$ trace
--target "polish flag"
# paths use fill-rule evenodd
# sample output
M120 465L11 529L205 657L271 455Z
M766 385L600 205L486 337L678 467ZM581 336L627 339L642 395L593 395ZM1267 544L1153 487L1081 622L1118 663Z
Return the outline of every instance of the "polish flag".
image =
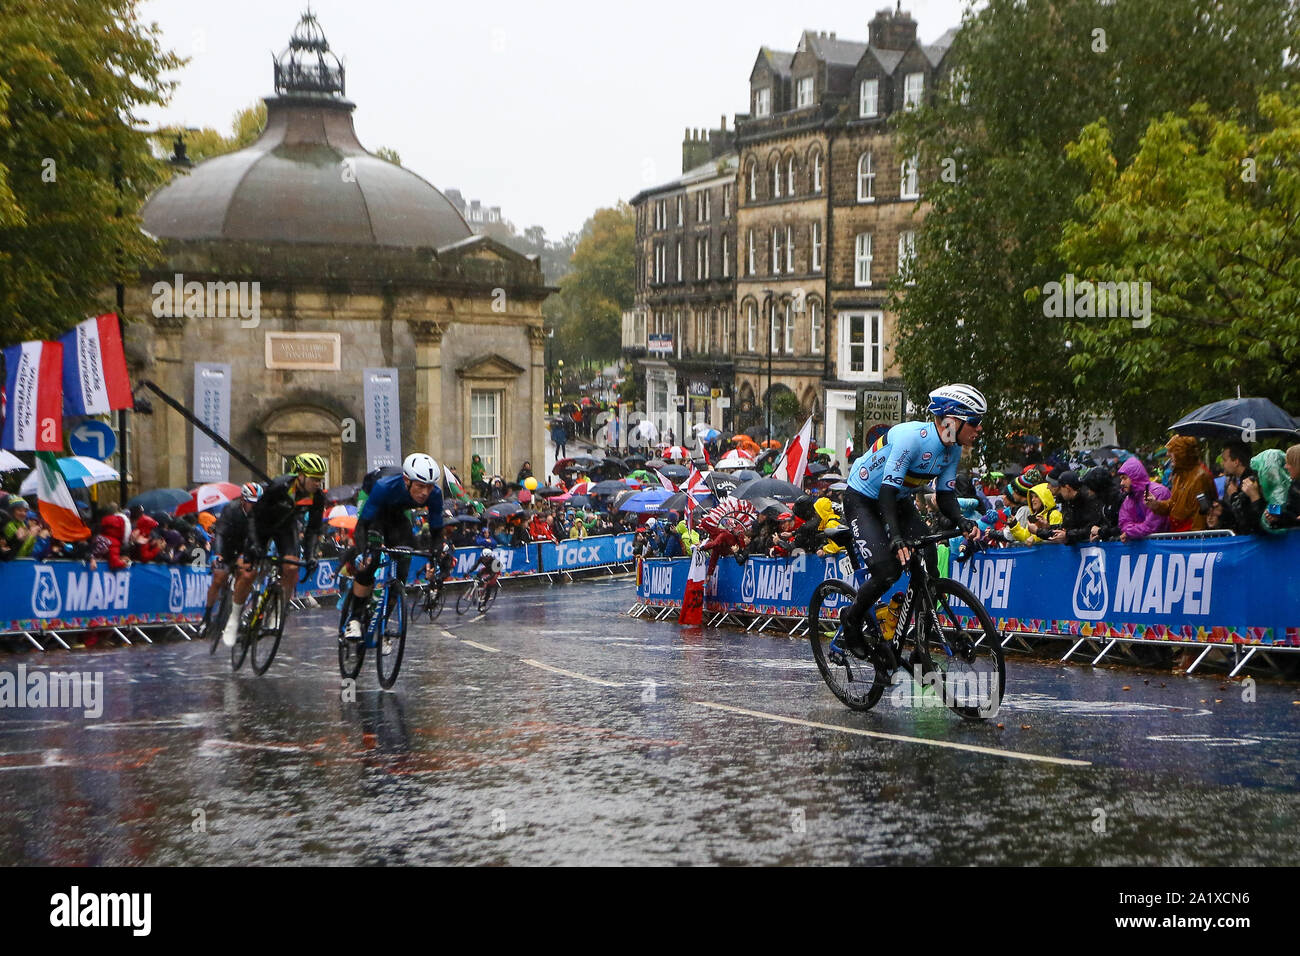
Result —
M689 626L702 626L704 590L709 560L709 555L698 547L693 552L681 611L679 615L679 624Z
M62 373L64 410L67 415L96 415L119 409L133 409L133 402L118 316L110 313L83 322L59 339L63 349Z
M808 417L800 431L786 447L774 470L774 476L797 486L801 486L810 451L812 430L812 416Z
M659 471L655 469L655 474L659 482L663 488L671 493L676 493L678 489L676 485Z
M31 341L4 349L5 369L5 401L3 430L0 434L0 448L37 451L61 451L63 447L62 343Z
M83 540L90 537L91 531L81 522L77 508L53 453L39 450L35 455L38 480L39 514L49 527L54 538L67 542Z

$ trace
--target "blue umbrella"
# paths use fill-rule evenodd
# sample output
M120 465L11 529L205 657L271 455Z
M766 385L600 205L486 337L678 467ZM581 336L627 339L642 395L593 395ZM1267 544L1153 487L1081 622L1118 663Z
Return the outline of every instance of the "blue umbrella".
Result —
M661 488L637 492L621 503L618 510L633 513L656 513L660 511L664 501L671 497L673 493Z
M1274 437L1293 437L1300 434L1296 419L1266 398L1246 397L1218 401L1194 410L1168 428L1177 434L1205 438L1231 440L1256 440L1251 435L1261 438Z
M180 488L162 488L151 490L140 494L127 501L125 506L128 510L138 504L146 513L153 512L162 512L170 514L179 504L190 499L190 492Z

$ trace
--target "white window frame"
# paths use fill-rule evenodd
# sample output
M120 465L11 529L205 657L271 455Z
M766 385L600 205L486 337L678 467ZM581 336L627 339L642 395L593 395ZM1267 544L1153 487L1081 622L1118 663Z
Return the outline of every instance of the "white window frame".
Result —
M706 235L700 239L700 246L702 269L702 273L701 278L708 281L711 277L710 272L710 238Z
M868 287L872 286L871 277L871 269L873 257L872 241L872 232L858 233L855 242L855 260L854 283L856 287Z
M755 96L755 118L761 118L771 115L771 87L764 87L757 90Z
M792 154L787 160L787 173L786 194L792 197L796 194L795 181L795 158Z
M729 236L724 233L721 238L722 272L722 278L730 278L730 273Z
M747 351L751 353L756 352L756 340L757 324L756 303L752 301L747 303L746 313L747 331Z
M859 118L870 118L879 115L879 79L865 79L860 83L859 98Z
M875 202L874 189L874 180L875 176L873 151L868 150L860 155L857 168L857 202L862 203Z
M752 276L756 274L754 231L750 228L747 233L747 257L748 275Z
M774 298L769 303L769 346L771 354L778 354L780 351L780 344L778 340L778 328L777 305Z
M883 312L877 311L839 313L839 338L838 377L845 381L883 381ZM861 349L862 370L852 370L853 350ZM861 320L859 336L854 336L855 320Z
M720 316L721 350L722 354L727 355L731 354L731 342L729 332L729 307L725 305L720 308Z
M683 281L683 256L682 243L679 238L676 243L676 281L679 282Z
M800 78L797 82L797 108L801 109L815 104L815 79L811 76Z
M821 354L822 350L821 343L822 328L823 324L820 320L820 303L815 300L808 300L808 307L810 315L809 321L810 341L810 354Z
M772 198L782 198L782 179L779 158L773 166L774 179L772 185Z
M677 210L677 226L680 227L684 225L684 197L679 195L676 202Z
M752 160L749 166L748 176L749 192L749 200L753 202L757 201L757 193L758 165L756 160Z
M788 274L793 274L795 270L794 263L794 228L791 224L786 227L785 244L785 272Z
M723 186L722 198L723 196L723 209L722 214L724 219L731 217L731 207L732 183L725 183Z
M820 148L814 152L813 161L813 193L818 194L822 193L823 183L822 177L823 175L823 157Z
M910 266L910 271L914 271L915 263L915 231L911 230L899 232L898 243L898 272L901 276L905 271L905 267ZM904 281L908 285L914 285L916 281L914 277Z
M794 311L793 300L786 303L784 319L783 337L784 343L784 352L789 355L794 353L795 330L794 323Z
M921 106L924 93L924 72L915 72L904 75L904 90L903 107L905 111L913 111Z
M485 474L495 474L500 472L500 453L503 391L493 389L472 389L470 395L469 425L471 453L481 457L485 467ZM483 400L490 400L488 409L484 408Z
M920 198L918 171L918 160L916 156L905 158L900 167L900 199L915 200Z
M780 246L781 238L781 229L778 225L772 228L770 251L771 275L779 275L781 271L781 250Z
M819 273L822 267L821 234L820 221L814 220L810 225L810 272Z

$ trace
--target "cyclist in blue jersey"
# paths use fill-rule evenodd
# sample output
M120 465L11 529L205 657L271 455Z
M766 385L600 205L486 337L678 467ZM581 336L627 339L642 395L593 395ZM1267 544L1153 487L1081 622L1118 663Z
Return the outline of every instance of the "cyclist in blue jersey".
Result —
M842 616L845 644L858 657L867 658L871 647L883 647L892 666L892 651L882 642L873 606L900 576L911 555L903 541L930 533L916 509L913 494L935 482L936 502L940 512L969 538L978 533L978 525L962 516L955 489L957 471L963 449L972 446L979 436L987 405L982 393L967 384L951 384L930 392L928 410L933 420L896 424L851 466L844 498L844 512L863 566L870 574L854 603ZM932 576L938 576L932 551L926 556Z
M422 507L426 508L430 540L426 575L431 576L439 566L434 556L439 553L443 532L443 500L440 488L441 470L437 462L428 454L415 453L405 459L402 472L377 480L359 514L354 534L355 544L345 557L344 563L352 562L355 570L349 616L344 626L345 636L353 640L360 639L364 629L364 617L373 587L377 561L368 553L370 549L384 546L413 548L415 544L412 523L407 511ZM411 558L402 557L397 560L398 581L405 583Z

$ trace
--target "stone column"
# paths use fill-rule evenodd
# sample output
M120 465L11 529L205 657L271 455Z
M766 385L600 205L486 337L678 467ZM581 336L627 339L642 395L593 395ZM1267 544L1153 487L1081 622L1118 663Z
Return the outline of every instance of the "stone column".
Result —
M443 436L442 379L441 345L446 324L431 320L415 320L408 323L416 346L415 366L416 386L415 433L413 446L431 455L442 464L459 465L457 460L448 460L449 453L455 450L444 446Z
M151 440L147 443L137 441L139 487L143 489L158 487L190 488L193 484L189 468L192 426L178 413L156 397L144 394L151 399L154 409L149 430ZM179 316L162 316L151 319L155 330L153 379L160 388L188 408L193 402L193 360L187 357L184 346L185 332L189 320Z
M546 335L544 329L540 325L529 327L531 347L531 364L530 389L526 427L531 429L528 443L534 474L539 476L539 481L545 481L546 444L548 439L543 405L544 399L545 355Z

